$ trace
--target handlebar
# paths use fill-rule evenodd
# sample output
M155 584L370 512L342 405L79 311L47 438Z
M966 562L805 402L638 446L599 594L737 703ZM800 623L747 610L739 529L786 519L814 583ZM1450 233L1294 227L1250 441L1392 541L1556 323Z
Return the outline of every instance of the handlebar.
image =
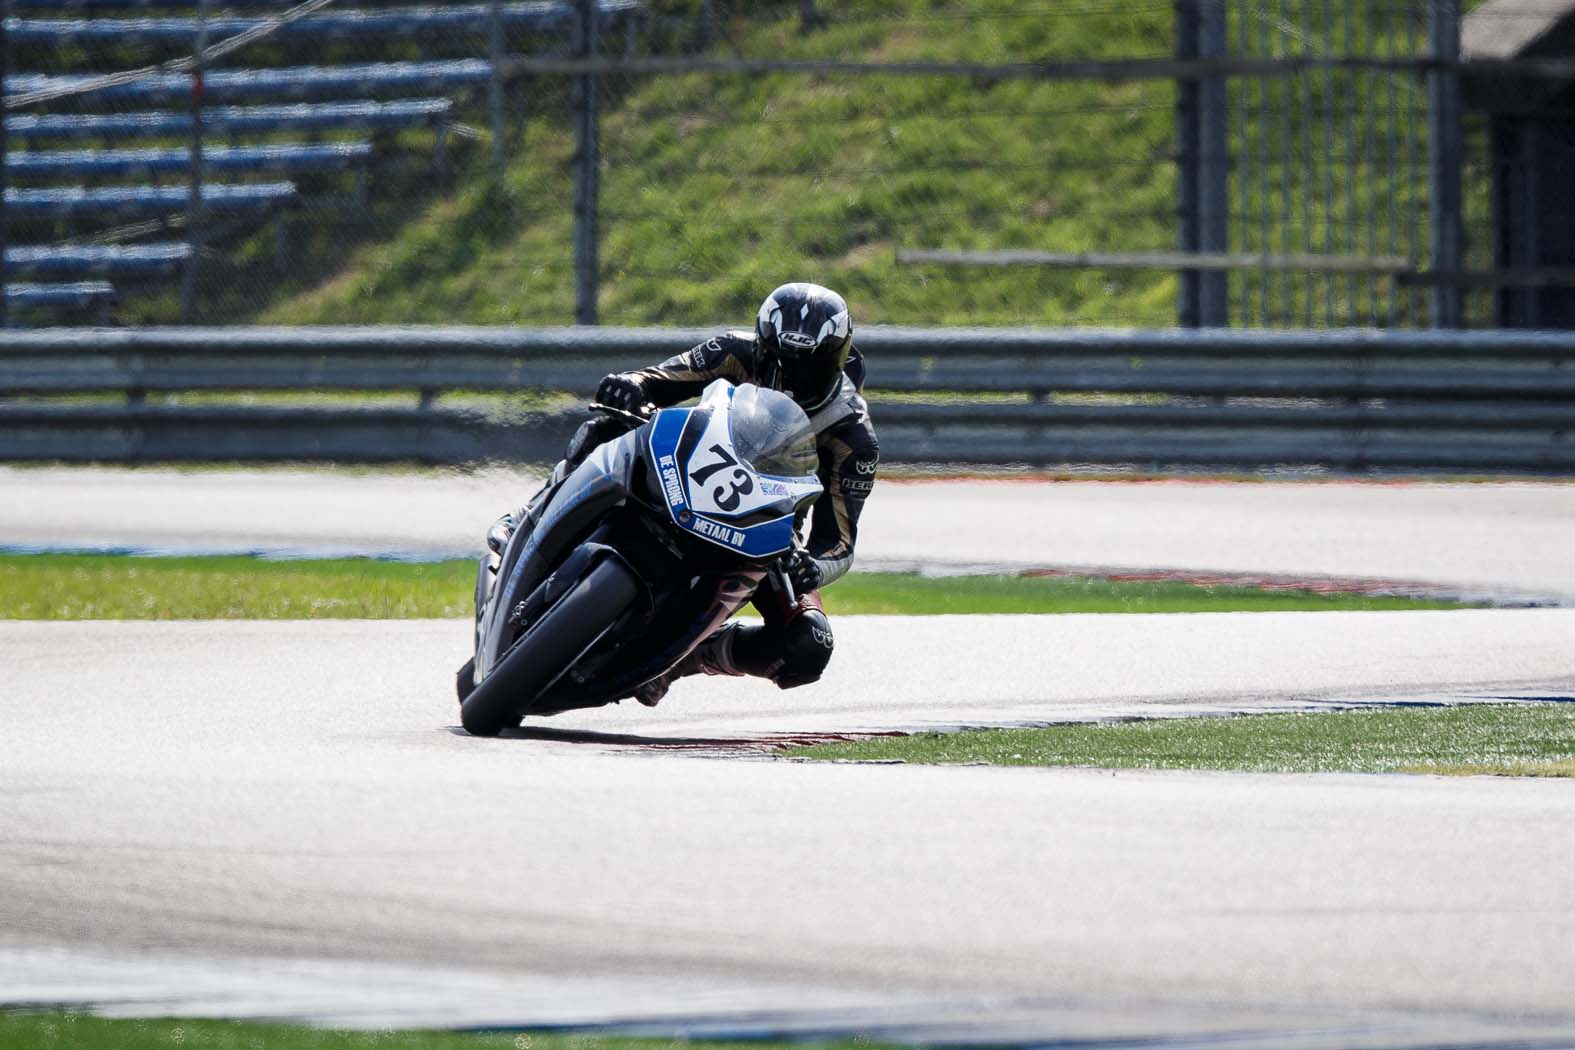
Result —
M632 427L636 427L648 422L652 414L651 412L631 412L612 406L590 401L587 405L588 410L605 414L621 420Z

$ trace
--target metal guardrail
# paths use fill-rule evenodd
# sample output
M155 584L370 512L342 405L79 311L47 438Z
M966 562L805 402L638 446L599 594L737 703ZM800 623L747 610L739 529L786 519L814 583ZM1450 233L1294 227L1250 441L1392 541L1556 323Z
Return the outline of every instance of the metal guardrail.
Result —
M858 331L887 462L1226 468L1310 467L1337 470L1575 474L1575 333L1554 332L946 329L874 327ZM0 343L0 459L88 461L297 460L465 462L486 459L550 460L558 454L579 413L490 414L445 406L437 395L454 390L556 390L588 395L602 374L663 359L715 334L693 329L355 328L231 328L59 329L7 333ZM420 391L419 403L404 407L266 407L160 404L148 394L219 390ZM124 391L125 404L71 404L55 396Z

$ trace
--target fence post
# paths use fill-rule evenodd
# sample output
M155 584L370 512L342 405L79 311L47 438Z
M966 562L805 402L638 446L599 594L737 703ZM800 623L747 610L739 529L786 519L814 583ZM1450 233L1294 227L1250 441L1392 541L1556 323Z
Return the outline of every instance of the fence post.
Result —
M188 323L193 319L196 294L196 278L200 248L203 205L203 106L205 90L205 62L203 56L208 44L208 20L212 0L199 0L190 103L191 124L189 196L187 214L187 237L190 253L183 270L181 290L181 320Z
M1458 274L1463 268L1462 191L1463 136L1459 76L1454 70L1434 69L1427 74L1429 125L1429 165L1431 178L1430 213L1432 229L1432 269ZM1460 54L1460 0L1429 0L1430 58L1445 62L1458 62ZM1439 284L1432 293L1432 320L1435 328L1459 328L1462 322L1460 288Z
M1228 173L1226 82L1223 77L1213 76L1200 81L1198 96L1198 174L1197 197L1199 251L1223 253L1228 251ZM1222 270L1200 273L1198 298L1199 324L1206 327L1223 327L1229 324L1227 275ZM1226 23L1225 0L1200 0L1198 29L1198 55L1205 59L1224 58L1226 53Z
M491 70L488 94L489 113L492 135L492 156L498 177L502 179L506 167L505 134L502 71L504 45L502 29L501 0L489 0L488 45Z
M1179 251L1193 253L1199 251L1197 195L1198 175L1198 82L1194 79L1177 79L1176 136L1178 245ZM1198 0L1175 0L1175 56L1178 61L1197 59ZM1178 326L1189 328L1199 325L1198 294L1199 271L1185 269L1178 272Z
M698 27L699 47L702 51L709 50L714 41L716 31L715 20L714 0L702 0Z
M597 325L598 271L598 209L599 203L598 80L595 74L582 74L575 77L574 99L577 130L576 175L574 209L575 214L576 324ZM593 58L597 51L597 0L576 0L577 12L575 46L575 57Z
M1219 77L1178 80L1177 132L1179 248L1185 252L1226 252L1228 248L1228 164L1225 79ZM1175 0L1176 59L1223 58L1226 42L1224 0ZM1227 275L1219 271L1182 270L1179 275L1178 323L1183 327L1222 327L1228 324Z

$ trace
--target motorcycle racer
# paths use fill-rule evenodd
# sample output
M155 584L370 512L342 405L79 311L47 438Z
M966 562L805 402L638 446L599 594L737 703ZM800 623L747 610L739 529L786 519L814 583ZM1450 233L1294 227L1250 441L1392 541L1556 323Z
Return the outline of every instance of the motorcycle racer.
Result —
M832 656L833 635L817 591L847 573L853 561L860 513L873 487L879 458L879 445L862 392L865 365L852 343L851 314L842 296L817 284L792 283L779 286L762 302L753 331L728 331L652 367L606 376L597 389L596 402L629 412L645 406L669 407L698 394L719 377L735 384L748 382L785 392L804 410L815 433L823 495L810 512L806 546L784 556L779 566L798 596L792 604L769 577L756 592L753 602L765 621L760 627L733 622L717 630L669 673L642 686L634 696L645 705L655 707L674 679L696 673L763 676L784 689L817 682ZM581 424L553 478L561 478L604 441L617 437L624 425L601 416ZM500 553L517 524L531 525L533 505L494 524L487 544Z

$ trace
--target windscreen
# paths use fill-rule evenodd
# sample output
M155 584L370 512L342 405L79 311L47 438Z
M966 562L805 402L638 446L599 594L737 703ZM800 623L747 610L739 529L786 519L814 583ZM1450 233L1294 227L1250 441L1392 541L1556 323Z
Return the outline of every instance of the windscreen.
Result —
M817 460L812 429L805 413L792 399L781 393L749 384L738 386L733 399L731 427L735 452L758 473L782 477L804 477L816 474Z

